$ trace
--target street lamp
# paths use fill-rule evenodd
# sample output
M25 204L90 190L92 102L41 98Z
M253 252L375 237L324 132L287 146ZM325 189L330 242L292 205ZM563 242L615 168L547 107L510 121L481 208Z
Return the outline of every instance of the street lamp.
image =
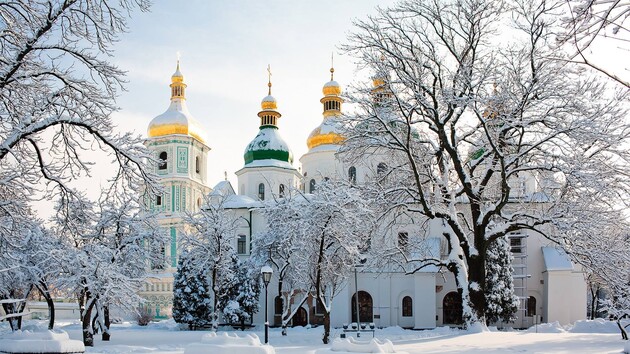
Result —
M270 266L266 265L261 268L261 272L263 280L265 287L265 338L264 343L266 344L268 343L269 333L268 309L268 285L271 279L273 273L273 269Z

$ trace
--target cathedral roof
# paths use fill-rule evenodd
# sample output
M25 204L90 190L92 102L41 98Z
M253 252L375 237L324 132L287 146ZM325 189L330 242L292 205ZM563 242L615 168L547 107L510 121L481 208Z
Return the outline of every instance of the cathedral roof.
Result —
M277 108L277 101L271 94L271 73L269 68L268 94L261 102L261 110L258 114L260 121L260 129L257 135L248 145L245 150L244 155L245 167L260 167L269 166L278 167L278 162L281 163L283 168L292 168L293 156L287 144L281 136L278 129L277 122L281 115Z
M248 145L245 150L244 155L245 165L249 164L257 160L275 160L287 162L288 164L292 164L293 160L293 155L287 144L280 135L277 127L267 126L262 126L257 135Z
M334 79L334 68L330 68L331 78L323 87L322 91L324 96L320 101L324 107L323 116L324 114L324 120L318 127L313 130L307 139L307 145L310 152L317 148L319 150L338 150L339 145L345 140L341 133L341 124L338 118L341 114L341 105L344 101L341 97L341 87Z
M178 134L190 136L205 144L206 139L206 134L199 122L194 118L188 110L185 99L185 90L186 86L183 75L181 74L178 61L176 72L172 75L171 82L171 102L167 110L153 119L150 123L147 132L148 137L152 138L155 137Z

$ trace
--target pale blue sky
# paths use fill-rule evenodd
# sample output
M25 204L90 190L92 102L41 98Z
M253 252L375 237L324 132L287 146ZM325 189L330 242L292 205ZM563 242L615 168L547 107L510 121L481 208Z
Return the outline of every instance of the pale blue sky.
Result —
M278 109L283 115L279 122L281 133L293 151L297 167L298 158L307 151L306 140L308 135L321 121L321 88L329 79L330 57L335 52L335 79L344 87L354 80L356 75L353 59L339 54L337 47L352 29L352 20L373 13L376 5L386 5L394 2L381 0L257 1L156 1L149 13L135 12L130 23L130 31L115 46L114 62L128 72L128 91L121 94L118 101L121 111L115 117L120 129L133 130L144 135L151 119L168 108L170 91L168 85L175 68L177 51L181 54L181 70L188 85L187 100L190 111L206 128L209 147L209 182L211 186L223 179L226 170L232 183L236 182L234 172L243 166L243 151L249 142L258 133L260 101L267 93L267 65L271 64L274 95L278 101Z

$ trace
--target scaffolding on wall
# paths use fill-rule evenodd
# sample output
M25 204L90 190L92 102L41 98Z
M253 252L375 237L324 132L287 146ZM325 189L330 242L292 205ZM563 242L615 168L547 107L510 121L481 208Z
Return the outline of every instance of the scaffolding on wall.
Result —
M519 305L517 313L517 319L513 326L523 328L528 327L532 324L526 319L529 317L528 310L528 301L529 297L528 293L527 280L530 276L528 273L527 262L528 253L527 252L527 234L521 231L508 233L508 237L513 258L512 267L514 271L513 275L514 291L519 300Z

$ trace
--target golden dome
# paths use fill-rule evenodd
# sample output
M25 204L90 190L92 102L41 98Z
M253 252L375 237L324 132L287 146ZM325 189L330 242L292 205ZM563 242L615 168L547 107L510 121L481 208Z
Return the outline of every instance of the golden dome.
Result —
M322 127L320 126L311 132L307 140L307 145L309 150L322 145L338 145L342 143L345 139L343 136L336 132L332 131L326 132L322 132Z
M171 94L171 102L167 110L162 114L154 118L150 123L147 132L149 138L171 135L188 135L205 144L205 132L197 120L189 113L185 100L185 91L186 85L183 81L184 77L180 70L178 60L176 72L172 75Z
M173 84L178 83L183 83L184 79L184 77L182 73L180 72L179 59L177 62L177 67L175 72L172 76L171 79Z
M373 78L373 87L376 88L380 88L385 85L385 80L382 78Z
M277 108L277 103L276 99L272 96L268 95L262 99L261 106L262 110L276 110Z
M331 80L324 85L322 91L325 96L339 96L341 93L341 88L339 84L335 81L333 80L334 68L330 68L331 76Z

